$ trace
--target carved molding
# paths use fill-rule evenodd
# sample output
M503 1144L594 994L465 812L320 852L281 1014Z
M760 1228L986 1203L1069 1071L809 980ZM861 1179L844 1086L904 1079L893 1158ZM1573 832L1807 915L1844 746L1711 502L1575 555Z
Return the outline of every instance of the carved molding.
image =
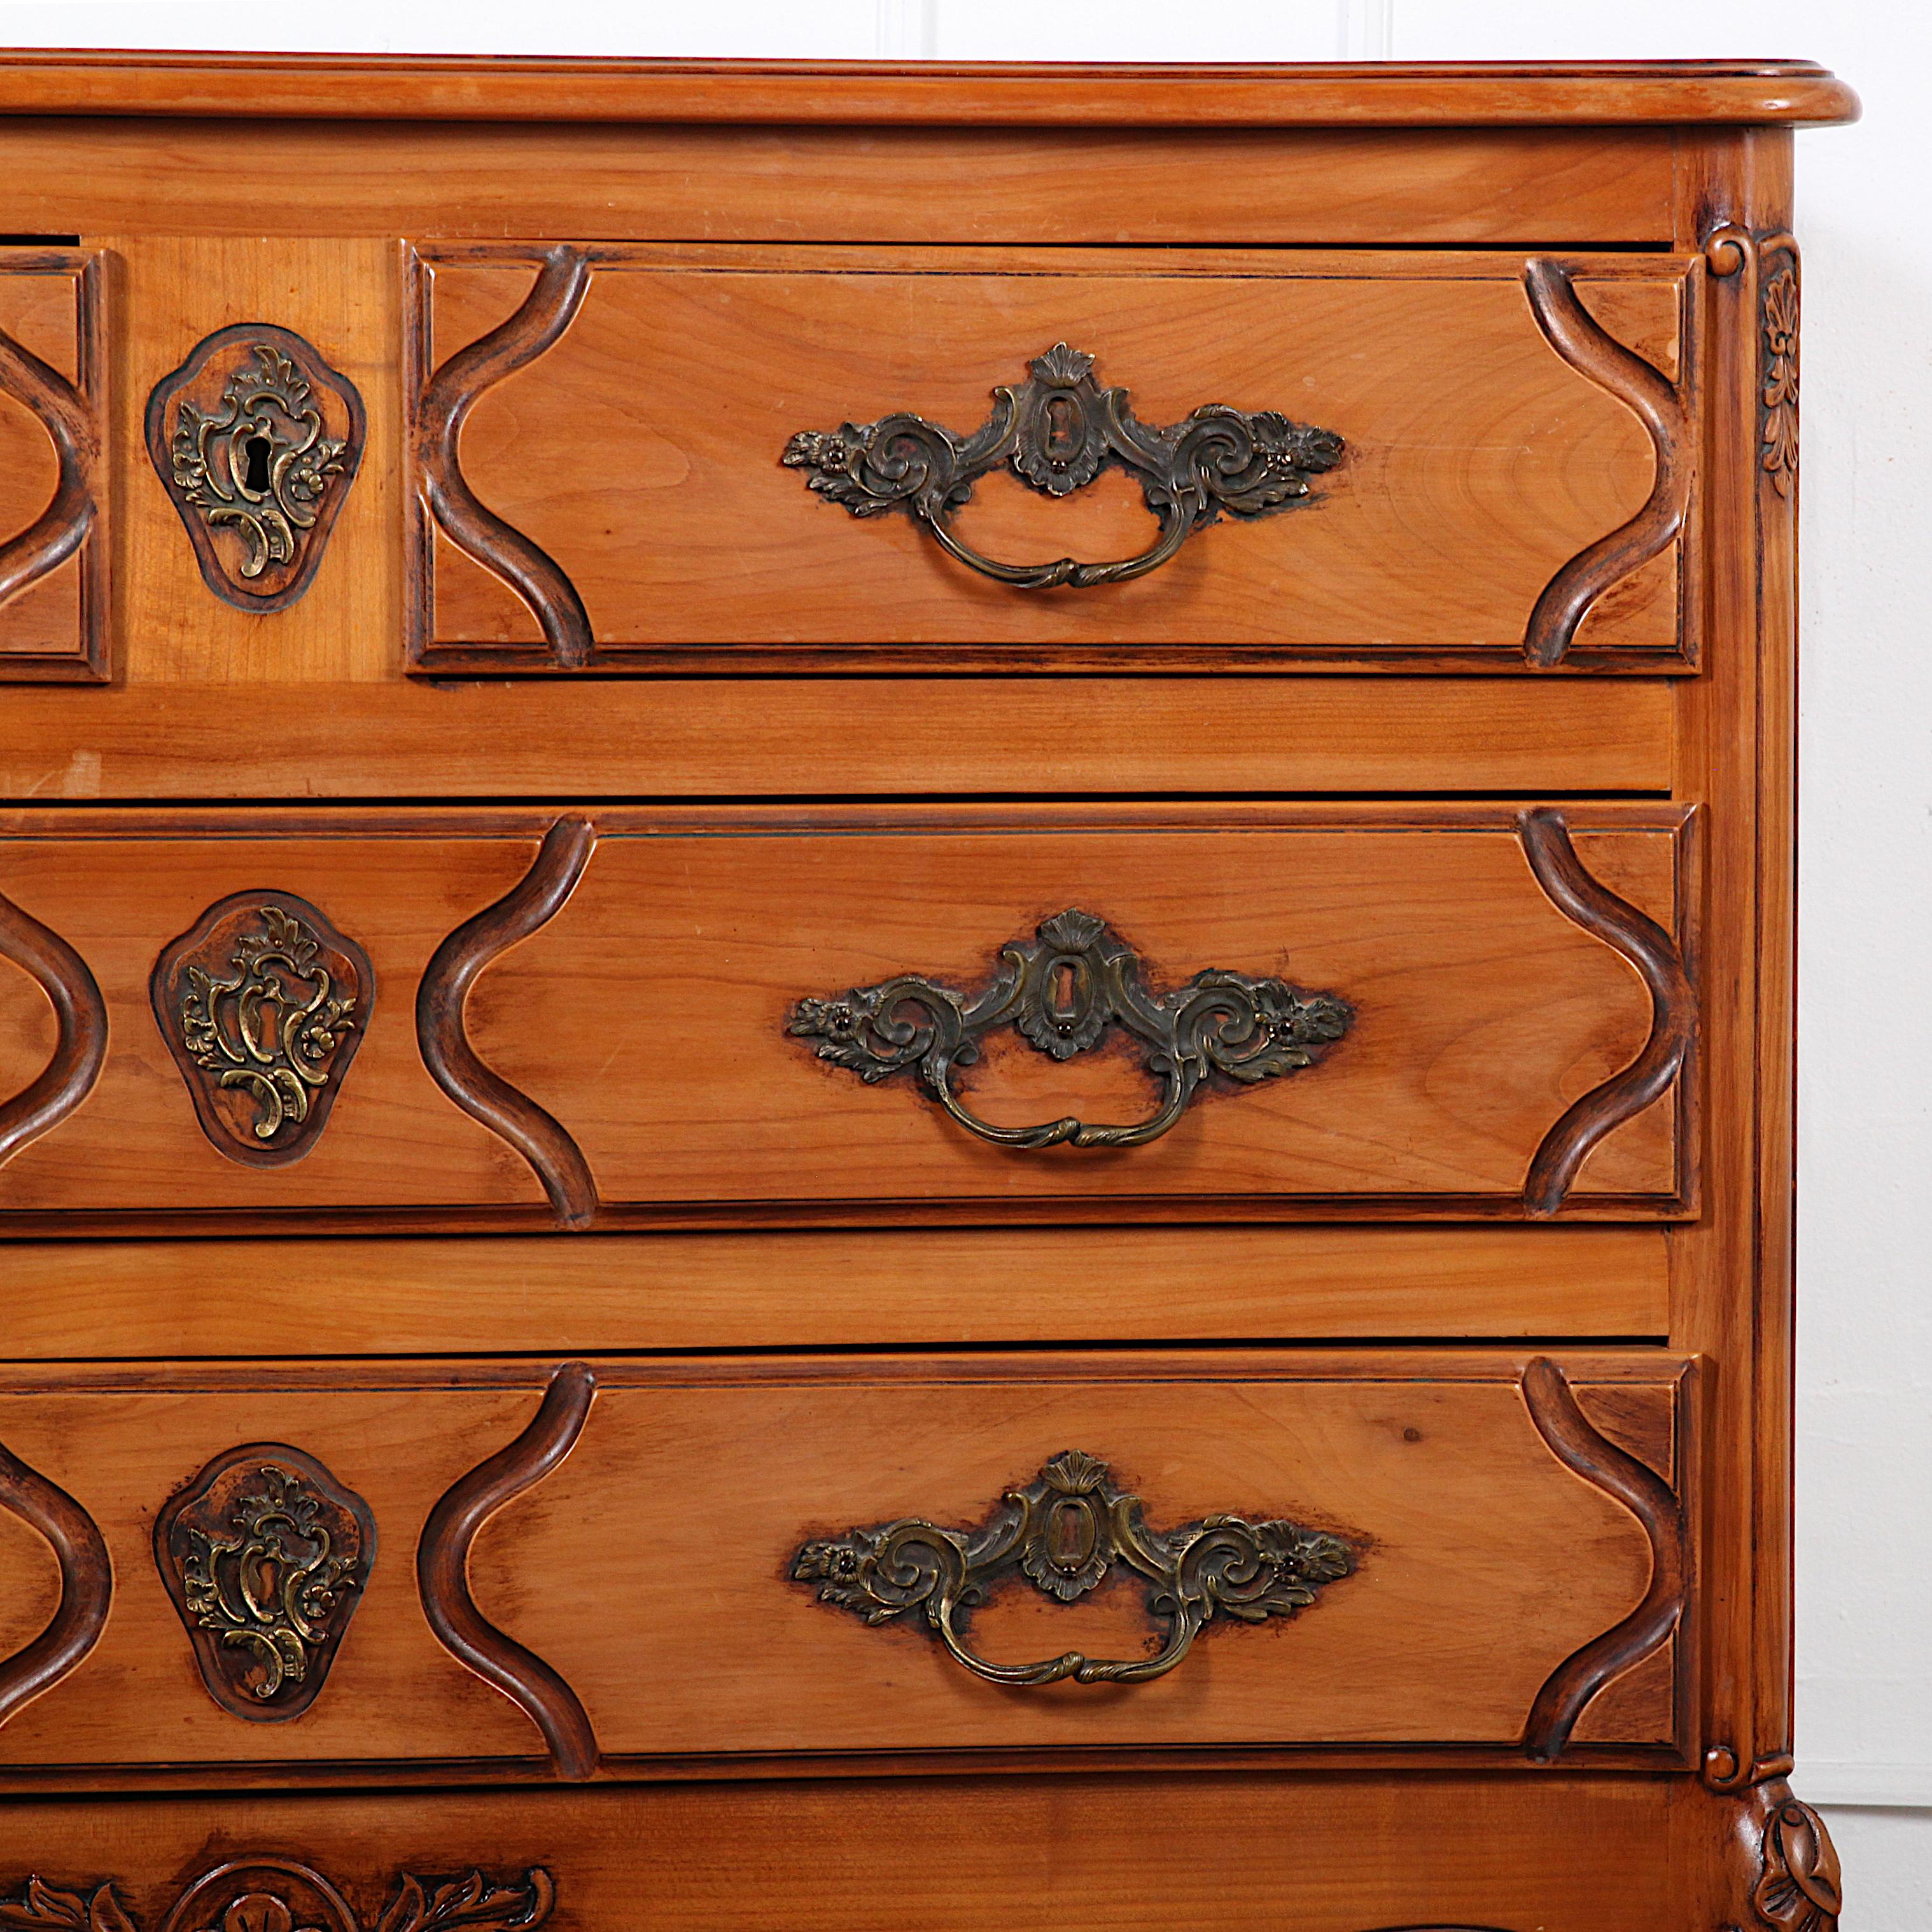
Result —
M1800 305L1800 262L1796 243L1787 233L1765 237L1760 245L1760 323L1762 370L1761 395L1761 466L1779 496L1790 498L1796 490L1799 458L1798 410Z
M298 334L268 323L250 322L224 328L207 337L150 394L145 428L150 458L189 537L203 580L218 598L257 615L286 610L309 589L358 466L367 430L363 404L356 387Z
M74 278L77 322L77 382L72 382L3 330L0 330L0 392L28 409L44 428L56 454L57 478L53 497L31 526L0 542L0 604L41 583L77 553L81 556L80 633L72 650L8 652L0 660L0 682L47 680L95 680L107 675L110 560L105 539L106 503L102 483L107 364L100 257L56 251L7 264L7 273L63 272Z
M1533 1762L1550 1764L1560 1758L1588 1704L1604 1687L1657 1651L1679 1627L1686 1610L1690 1565L1690 1534L1686 1507L1673 1488L1645 1463L1609 1440L1586 1417L1560 1367L1548 1358L1537 1358L1525 1366L1520 1390L1531 1420L1552 1453L1574 1474L1622 1504L1636 1518L1649 1544L1652 1570L1644 1595L1629 1614L1567 1658L1546 1678L1534 1702L1523 1734L1523 1749ZM1680 1440L1678 1466L1687 1461Z
M1616 951L1638 972L1652 1001L1650 1032L1634 1060L1572 1103L1546 1133L1529 1165L1522 1192L1526 1213L1532 1218L1546 1218L1559 1210L1587 1155L1613 1130L1659 1100L1682 1077L1694 1052L1697 1034L1697 1000L1678 941L1640 911L1591 877L1576 855L1563 812L1543 807L1525 812L1519 820L1520 837L1533 874L1553 905L1574 923Z
M1118 1488L1103 1462L1076 1450L1051 1460L1030 1484L1009 1490L992 1518L976 1531L952 1529L911 1518L804 1543L792 1563L792 1580L816 1587L819 1600L851 1612L874 1628L915 1610L952 1659L996 1684L1032 1687L1056 1683L1134 1684L1162 1676L1184 1660L1199 1631L1217 1612L1249 1624L1291 1616L1316 1603L1320 1588L1354 1572L1357 1552L1340 1538L1278 1520L1252 1522L1227 1514L1164 1533L1146 1528L1141 1499ZM1021 1666L995 1665L971 1649L964 1627L971 1610L998 1583L1017 1576L1064 1604L1095 1588L1118 1564L1149 1580L1148 1611L1168 1626L1160 1653L1132 1660L1093 1659L1077 1651Z
M1279 514L1309 497L1312 479L1334 469L1343 457L1343 440L1333 431L1298 424L1276 412L1246 412L1221 403L1198 406L1184 422L1162 428L1138 422L1124 387L1101 388L1092 374L1094 357L1061 341L1030 362L1028 381L994 387L994 412L979 430L963 435L908 412L890 414L871 424L793 434L779 460L806 472L808 489L862 519L902 509L928 532L949 554L980 574L1018 589L1089 588L1133 580L1169 561L1192 534L1227 517L1246 521ZM1099 564L1066 557L1035 566L998 563L964 542L952 526L980 479L1004 469L1040 493L1057 498L1081 488L1111 468L1132 476L1160 527L1156 542L1136 556Z
M162 1508L155 1522L153 1544L162 1580L190 1636L203 1682L214 1700L231 1714L255 1721L277 1722L299 1716L320 1695L376 1560L376 1527L368 1504L314 1457L283 1444L252 1444L218 1456Z
M590 620L575 588L560 565L534 542L482 503L462 473L459 447L464 422L484 392L541 356L558 341L574 320L590 287L592 268L588 252L560 244L542 252L536 283L522 304L506 322L444 361L424 384L416 404L412 441L418 492L430 519L456 548L509 587L529 608L542 629L548 661L558 668L580 668L589 662L594 646ZM418 530L416 566L418 608L412 656L419 662L425 654L430 623L430 532ZM428 332L428 315L418 315L418 352Z
M540 930L566 903L583 875L596 846L596 829L587 819L572 816L557 820L545 834L528 873L508 894L448 934L438 946L419 982L416 1011L418 1046L426 1069L454 1104L513 1147L536 1172L562 1228L580 1232L594 1220L598 1201L595 1178L576 1141L554 1117L489 1068L474 1051L465 1030L466 1004L476 979L502 952Z
M1628 520L1573 557L1552 578L1533 608L1524 636L1524 656L1532 664L1544 668L1560 662L1570 650L1583 617L1605 592L1675 542L1684 528L1690 500L1695 446L1685 394L1656 368L1610 336L1582 305L1568 270L1552 258L1534 257L1526 265L1524 284L1532 314L1549 345L1574 369L1624 404L1636 415L1650 437L1655 459L1654 480L1645 502Z
M73 1114L92 1091L104 1063L108 1039L107 1013L100 988L86 963L69 943L0 893L0 956L20 967L39 986L55 1010L57 1030L55 1048L42 1072L26 1088L0 1102L0 1166Z
M46 1625L27 1646L0 1662L0 1726L29 1701L50 1689L80 1665L94 1649L106 1627L113 1591L112 1569L104 1541L91 1515L72 1497L0 1444L0 1507L23 1521L44 1538L54 1552L60 1576L60 1599Z
M157 1926L157 1932L365 1932L364 1922L337 1886L308 1864L277 1857L230 1859L196 1877L178 1893ZM405 1871L393 1880L390 1898L370 1932L528 1932L548 1921L555 1902L555 1888L547 1870L532 1867L518 1882L498 1883L472 1870L466 1878L424 1881ZM139 1923L122 1904L111 1881L98 1880L86 1891L62 1891L30 1876L16 1898L0 1899L0 1927L24 1932L141 1932Z
M164 947L150 976L151 1004L163 1036L182 1072L204 1133L219 1152L242 1164L261 1167L286 1166L305 1157L322 1134L374 1007L375 976L367 954L310 903L290 893L266 889L232 895L208 908L190 929Z
M1760 1841L1760 1869L1750 1901L1757 1922L1776 1932L1835 1932L1841 1910L1842 1888L1839 1861L1827 1829L1816 1810L1795 1798L1781 1778L1759 1788L1766 1810Z
M440 1498L426 1522L416 1552L419 1592L427 1619L445 1648L522 1708L542 1731L560 1777L576 1781L590 1778L600 1754L591 1721L577 1694L553 1667L488 1621L471 1595L467 1564L475 1538L490 1516L558 1468L575 1445L588 1419L597 1383L587 1364L570 1362L555 1370L533 1420L512 1442L462 1477Z
M979 992L964 994L911 973L830 998L802 999L791 1010L787 1031L812 1042L818 1058L856 1073L868 1085L910 1071L952 1119L982 1141L1014 1149L1140 1146L1166 1133L1213 1076L1244 1088L1316 1066L1353 1023L1353 1010L1335 994L1306 992L1279 980L1209 968L1175 991L1156 996L1143 983L1139 956L1094 915L1070 908L1040 924L1035 940L1008 942L992 981ZM1010 1026L1037 1050L1061 1061L1096 1046L1116 1028L1138 1041L1144 1068L1163 1088L1160 1104L1148 1120L1126 1125L1093 1124L1070 1117L1015 1130L992 1126L964 1105L952 1084L956 1070L974 1064L986 1035Z

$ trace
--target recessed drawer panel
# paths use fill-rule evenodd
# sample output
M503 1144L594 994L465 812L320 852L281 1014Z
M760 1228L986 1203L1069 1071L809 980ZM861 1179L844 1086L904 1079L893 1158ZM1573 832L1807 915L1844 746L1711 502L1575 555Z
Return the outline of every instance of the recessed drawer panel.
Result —
M334 1366L274 1365L10 1371L0 1403L0 1758L13 1767L175 1767L242 1761L333 1766L346 1779L386 1764L464 1760L504 1769L546 1756L566 1777L650 1760L1101 1747L1470 1748L1500 1765L1553 1760L1582 1744L1654 1762L1679 1742L1680 1628L1689 1606L1694 1364L1654 1352L1519 1355L1276 1352Z
M994 254L464 244L422 248L414 279L412 659L420 670L916 668L920 669L1578 668L1681 671L1696 662L1689 527L1696 442L1685 330L1699 266L1670 256Z
M742 1221L1389 1215L1672 1216L1690 1211L1694 818L1678 808L1251 808L535 813L15 816L1 839L0 1196L21 1233L229 1211L195 1231Z

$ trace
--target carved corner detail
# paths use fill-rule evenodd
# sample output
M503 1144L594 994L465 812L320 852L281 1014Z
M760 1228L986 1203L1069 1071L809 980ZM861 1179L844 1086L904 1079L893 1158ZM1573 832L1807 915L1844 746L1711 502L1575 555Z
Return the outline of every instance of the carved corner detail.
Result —
M1741 1796L1744 1808L1737 1826L1741 1867L1739 1880L1748 1907L1725 1928L1730 1932L1835 1932L1843 1905L1840 1862L1819 1812L1793 1796L1786 1778L1792 1764L1789 1753L1758 1759L1744 1766L1737 1751L1719 1744L1706 1755L1705 1783L1715 1790Z

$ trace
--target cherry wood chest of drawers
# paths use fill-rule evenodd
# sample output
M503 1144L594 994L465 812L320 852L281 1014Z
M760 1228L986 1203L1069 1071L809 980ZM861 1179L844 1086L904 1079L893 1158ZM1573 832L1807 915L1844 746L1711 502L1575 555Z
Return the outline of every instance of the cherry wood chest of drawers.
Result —
M1550 69L884 69L49 56L0 65L0 1926L108 1932L712 1928L1291 1923L1310 1932L1830 1932L1839 1875L1821 1823L1788 1790L1793 608L1798 367L1790 130L1856 112L1831 76L1799 64Z

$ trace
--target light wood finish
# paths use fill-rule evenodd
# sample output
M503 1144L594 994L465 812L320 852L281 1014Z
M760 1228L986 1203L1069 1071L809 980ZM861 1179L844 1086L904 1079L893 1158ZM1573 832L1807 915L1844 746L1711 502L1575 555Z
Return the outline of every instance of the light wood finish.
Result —
M58 571L0 609L0 1917L140 1932L283 1923L322 1932L620 1925L845 1927L879 1898L935 1926L1272 1922L1324 1932L1835 1932L1841 1881L1822 1822L1790 1791L1792 724L1798 364L1791 129L1856 113L1849 91L1803 63L1321 69L881 68L46 55L0 60L0 329L62 352L74 264L97 290L109 625L58 673L9 640L68 636L77 586ZM1293 513L1190 536L1168 580L1000 598L938 563L902 517L856 524L778 464L784 436L910 406L966 429L1062 334L1158 422L1219 398L1339 430L1350 455ZM1161 989L1217 965L1346 995L1355 1024L1315 1069L1196 1102L1166 1138L1116 1154L984 1147L900 1076L869 1088L782 1031L792 1002L910 969L966 986L1066 905L1112 919ZM1361 1565L1288 1622L1213 1624L1173 1675L1130 1688L995 1689L903 1618L872 1629L788 1579L799 1544L912 1512L970 1526L1060 1450L1110 1459L1160 1529L1211 1510L1274 1512L1366 1539ZM141 439L148 387L214 328L250 320L301 331L363 394L370 444L310 592L280 616L246 620L207 592ZM249 1438L306 1450L374 1509L379 1564L321 1695L292 1723L250 1724L215 1705L153 1565L155 1512ZM307 1159L256 1170L204 1138L147 998L154 958L230 892L296 893L368 951L376 997L340 1102ZM460 455L490 508L529 518L618 642L561 677L483 642L528 626L471 523L424 533L414 517ZM994 1119L1144 1108L1147 1082L1115 1054L1054 1066L1004 1042L962 1084ZM1045 556L1138 538L1146 516L1118 478L1056 505L982 486L968 532ZM1001 1658L1148 1642L1133 1592L1062 1608L1001 1586L971 1632ZM518 309L539 264L587 302L546 356L466 398L433 365ZM0 545L52 490L45 432L0 403ZM409 668L433 569L451 649ZM495 1902L434 1889L476 1866Z
M206 684L177 681L166 647L127 640L124 685L106 692L15 688L0 699L10 728L0 739L0 794L17 800L265 797L299 778L303 796L335 797L590 796L958 793L1509 793L1667 791L1672 778L1673 700L1662 682L1568 680L1546 683L1342 677L1274 681L1174 678L980 680L965 694L912 680L800 680L780 705L748 704L742 685L718 680L600 682L593 700L550 683L405 680L394 640L369 631L328 644L353 654L355 682L286 683L272 653L237 653ZM881 724L858 729L854 709Z
M1666 1230L1654 1228L1114 1227L602 1236L564 1243L546 1238L13 1243L6 1251L8 1356L15 1360L161 1356L386 1355L538 1347L562 1354L704 1347L908 1346L1048 1341L1538 1336L1659 1337L1669 1328ZM274 1277L277 1293L255 1299L244 1325L208 1284Z
M586 1158L603 1207L721 1214L752 1203L862 1218L904 1204L1054 1203L1082 1219L1100 1202L1317 1204L1520 1212L1538 1148L1570 1102L1634 1058L1654 1027L1652 1001L1624 959L1552 906L1526 865L1514 814L1492 812L1039 811L604 814L584 880L551 921L482 972L457 1024L488 1066L553 1116ZM306 828L204 814L192 827L20 814L1 826L0 890L77 948L103 987L112 1043L98 1086L76 1112L0 1172L0 1199L17 1213L515 1205L533 1191L508 1148L436 1092L416 1039L416 986L436 943L523 876L535 848L514 821L448 812L412 824L352 817ZM916 972L970 990L989 975L1000 946L1069 905L1095 911L1130 939L1156 988L1212 966L1270 974L1348 999L1358 1017L1322 1066L1245 1090L1203 1094L1166 1138L1118 1154L992 1148L940 1116L908 1075L871 1088L786 1034L794 1003ZM147 1006L155 957L215 902L260 887L307 899L370 955L376 992L330 1125L300 1163L267 1171L239 1166L207 1141ZM1133 1120L1153 1112L1152 1084L1129 1055L1100 1052L1054 1066L1002 1031L969 1078L980 1111L1006 1125L1062 1114ZM1686 872L1675 812L1574 814L1581 860L1610 890L1676 930ZM1589 1156L1571 1190L1571 1205L1675 1214L1690 1151L1669 1100L1620 1127ZM38 994L15 994L0 1091L26 1085L54 1046Z
M1002 642L1086 646L1040 664L1166 662L1174 646L1253 646L1227 661L1276 665L1289 651L1343 658L1483 654L1520 670L1529 613L1557 571L1642 503L1655 466L1652 442L1624 405L1560 359L1538 330L1514 263L1286 254L1134 261L1077 252L982 266L846 252L598 250L588 296L555 346L480 395L463 430L460 475L484 503L554 560L582 598L599 651L638 647L688 664L676 646L729 644L709 662L729 670L755 644L947 644L946 668L1003 664ZM1030 595L968 572L902 514L859 520L815 496L776 459L793 433L910 411L965 436L988 418L993 386L1024 381L1029 361L1062 340L1096 356L1096 380L1127 386L1142 422L1173 424L1211 401L1276 411L1342 435L1348 452L1302 506L1251 524L1225 519L1135 583ZM1132 556L1156 530L1134 482L1118 472L1052 503L1007 476L988 477L955 521L964 540L1001 561ZM1574 264L1584 301L1648 360L1674 366L1688 269L1682 262L1646 262L1641 280L1586 257ZM437 262L432 248L424 290L434 367L503 320L530 290L532 269L513 260ZM542 644L535 620L494 576L438 546L428 646ZM1579 660L1622 651L1667 661L1679 650L1677 581L1670 554L1618 584L1577 640Z
M484 1525L467 1568L477 1605L580 1697L606 1762L636 1757L1147 1745L1473 1744L1516 1762L1538 1690L1570 1654L1630 1611L1651 1568L1646 1538L1622 1505L1558 1462L1533 1425L1519 1384L1523 1358L1430 1355L866 1358L597 1364L595 1404L576 1448ZM93 1655L0 1729L0 1760L18 1767L304 1760L322 1765L527 1756L535 1733L439 1654L414 1604L410 1552L437 1496L529 1421L541 1366L310 1370L246 1367L14 1372L0 1400L0 1442L72 1497L101 1527L118 1579L106 1631ZM1169 1676L1118 1690L1069 1685L1027 1696L983 1682L950 1661L915 1622L873 1629L784 1578L804 1540L911 1516L968 1529L1069 1445L1102 1458L1160 1532L1226 1511L1340 1533L1361 1551L1358 1568L1291 1618L1251 1628L1217 1618ZM238 1724L203 1689L171 1604L152 1583L153 1512L212 1456L239 1442L290 1440L366 1499L382 1540L322 1694L292 1722ZM1152 1648L1144 1582L1121 1574L1073 1606L1014 1582L972 1614L974 1648L1006 1662L1078 1648L1131 1658ZM1601 1420L1672 1477L1680 1361L1654 1354L1567 1358L1564 1371L1582 1397L1606 1396ZM1599 1743L1652 1747L1675 1736L1669 1675L1618 1712L1626 1729ZM44 1588L0 1593L0 1655L17 1648L44 1618ZM9 1520L5 1574L27 1580L45 1565Z
M1858 106L1850 88L1811 62L1784 61L1563 64L1473 63L1198 67L982 64L512 59L147 55L132 69L124 54L13 52L0 70L0 112L342 118L776 122L1170 124L1427 125L1828 122L1854 118Z

